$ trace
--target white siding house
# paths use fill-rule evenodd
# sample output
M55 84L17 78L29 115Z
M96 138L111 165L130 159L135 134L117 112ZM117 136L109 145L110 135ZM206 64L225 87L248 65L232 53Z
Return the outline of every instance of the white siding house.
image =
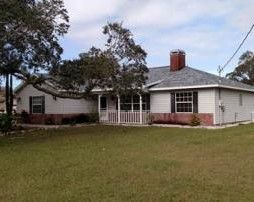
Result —
M93 100L77 99L78 100L72 99L70 99L56 98L51 95L47 94L36 89L30 85L27 85L23 90L16 94L16 95L18 102L17 108L17 112L20 113L24 110L28 112L30 111L29 107L29 97L44 96L45 96L45 114L69 114L88 113L97 112L97 101Z
M97 89L92 92L98 96L98 100L88 100L82 99L78 100L57 98L37 90L30 85L24 86L16 91L17 105L17 112L20 113L24 110L30 113L30 116L40 116L57 115L56 119L60 119L68 115L73 115L94 113L98 113L101 122L114 123L149 123L148 119L152 119L156 123L172 123L189 124L192 118L195 116L200 119L201 125L209 125L231 123L245 121L249 121L253 119L252 115L254 111L254 87L211 74L189 67L185 66L185 54L182 50L171 51L170 58L171 64L168 66L154 68L150 68L149 72L147 75L148 79L145 86L143 95L121 96L112 96L107 90ZM40 108L43 102L44 107Z

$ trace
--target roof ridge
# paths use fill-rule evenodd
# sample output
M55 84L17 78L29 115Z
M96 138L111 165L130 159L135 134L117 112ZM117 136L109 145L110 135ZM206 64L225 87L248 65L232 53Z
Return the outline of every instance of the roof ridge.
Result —
M165 68L169 68L169 64L168 66L160 66L154 67L150 67L147 69L152 69Z

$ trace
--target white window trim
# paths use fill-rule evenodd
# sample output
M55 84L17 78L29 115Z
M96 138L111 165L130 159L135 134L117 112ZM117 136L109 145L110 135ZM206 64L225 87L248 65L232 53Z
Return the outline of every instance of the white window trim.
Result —
M193 100L193 91L178 91L180 92L176 92L175 95L175 112L178 113L191 113L189 114L193 113L193 105L194 107ZM177 109L177 104L179 103L191 103L191 110L192 108L191 112L178 112ZM177 97L176 94L179 93L191 93L192 95L191 94L192 98L192 101L177 101Z

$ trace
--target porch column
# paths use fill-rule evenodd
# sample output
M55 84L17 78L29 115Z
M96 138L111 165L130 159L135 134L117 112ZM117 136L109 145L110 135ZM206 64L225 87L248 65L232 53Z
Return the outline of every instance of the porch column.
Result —
M135 111L134 110L133 101L133 96L131 96L131 112Z
M139 99L140 103L139 101L140 113L140 124L144 123L143 122L142 117L142 95L139 95L140 101Z
M101 94L99 94L98 97L98 109L99 121L100 123L100 121L101 115L100 117L101 113Z
M121 96L117 95L118 103L118 108L117 112L118 118L118 123L119 125L121 121L120 118L121 118L120 115L120 97Z

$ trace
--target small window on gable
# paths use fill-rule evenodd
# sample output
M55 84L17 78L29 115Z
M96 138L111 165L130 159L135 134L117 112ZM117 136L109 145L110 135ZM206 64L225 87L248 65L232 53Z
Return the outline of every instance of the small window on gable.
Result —
M243 106L243 98L242 94L239 94L239 106Z

